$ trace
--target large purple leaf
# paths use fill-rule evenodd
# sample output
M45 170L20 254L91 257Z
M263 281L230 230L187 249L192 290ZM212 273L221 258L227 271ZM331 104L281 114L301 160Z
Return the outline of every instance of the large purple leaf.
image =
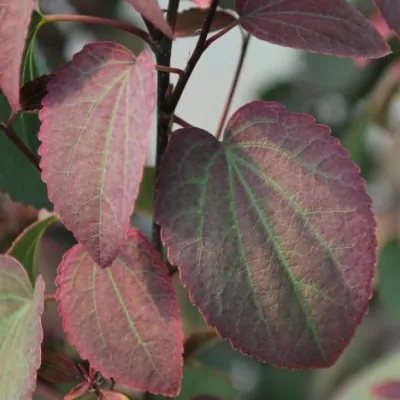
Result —
M168 259L179 268L183 284L188 286L192 300L199 307L209 324L216 327L222 337L229 338L233 346L262 361L289 368L325 367L331 365L343 351L368 308L376 255L375 222L370 208L371 202L355 164L349 161L347 153L330 134L329 127L316 124L311 115L290 113L278 103L255 101L242 107L230 119L223 142L219 142L209 133L197 128L181 129L172 134L161 168L155 214L162 228L162 240L168 248Z
M59 268L57 298L59 302L59 312L62 317L64 329L82 357L88 359L92 367L100 371L104 376L115 378L117 382L144 391L171 396L176 395L179 391L182 372L183 356L183 339L178 305L168 272L159 255L148 240L136 230L132 228L127 242L110 268L100 270L80 243L66 254Z
M384 56L390 52L388 45L363 15L345 0L261 0L236 0L236 9L240 17L240 22L243 28L259 39L283 46L331 55L350 57L363 57L374 58Z
M375 0L376 4L386 21L389 27L393 30L400 36L400 0Z
M155 97L155 71L149 52L143 51L137 59L129 50L115 43L107 42L88 45L67 64L59 69L47 87L48 93L42 101L43 107L39 115L42 123L38 138L43 142L38 152L41 156L42 179L47 183L49 197L64 224L86 248L89 253L100 266L107 268L115 258L125 239L134 205L138 192L145 162L151 119Z
M174 36L170 27L164 18L164 17L157 0L125 0L134 8L145 18L152 23L152 24L166 35L171 38Z
M41 359L41 343L43 339L43 333L41 323L41 316L44 305L44 282L40 275L36 281L35 289L33 289L28 276L22 265L15 259L7 255L0 255L0 391L2 399L23 400L31 399L36 386L36 378Z
M20 84L21 64L31 16L35 6L35 0L2 0L0 4L0 40L2 53L0 59L0 87L7 99L11 107L12 111L16 112L19 107L19 94Z

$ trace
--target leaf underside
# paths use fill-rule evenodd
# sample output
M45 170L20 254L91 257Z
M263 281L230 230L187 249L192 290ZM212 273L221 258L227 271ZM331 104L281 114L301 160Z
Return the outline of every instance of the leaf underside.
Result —
M94 260L102 267L109 267L123 244L130 225L130 219L138 192L145 162L151 119L155 98L155 69L149 53L144 50L137 58L123 46L110 42L89 44L68 63L60 68L47 86L47 94L42 102L43 107L39 114L42 124L39 132L42 178L46 182L50 199L64 224L85 247Z
M326 1L304 0L283 0L279 1L273 0L236 0L236 10L239 14L242 27L257 38L279 45L330 55L349 57L360 57L377 58L387 55L390 51L389 47L373 26L363 15L345 0Z
M82 357L89 360L92 367L98 370L104 377L112 377L119 383L144 391L172 396L179 392L182 369L183 341L179 311L175 293L166 267L149 241L136 230L131 228L127 241L118 257L108 269L98 268L80 243L68 252L59 268L57 298L59 302L59 312L62 317L64 329Z
M374 0L381 13L385 19L389 27L399 35L400 35L400 0Z
M0 388L1 398L5 400L27 400L31 398L36 386L36 377L41 358L40 348L43 337L41 322L41 316L44 304L44 283L40 275L36 281L35 290L33 290L28 275L20 263L12 257L5 255L0 255L0 378Z
M19 109L19 93L20 85L21 63L23 54L31 16L35 6L35 0L3 0L0 4L0 40L2 52L0 60L0 88L5 95L14 113Z
M368 308L376 257L375 223L370 208L371 202L357 168L348 158L348 154L331 135L328 127L316 124L311 115L290 113L278 103L255 101L240 108L230 119L222 144L207 132L197 128L181 129L173 133L164 157L158 182L155 216L162 228L161 237L167 248L170 262L179 267L182 281L189 289L192 300L204 315L209 325L216 327L222 337L229 338L232 345L248 355L278 366L297 369L329 366L337 359L347 345Z

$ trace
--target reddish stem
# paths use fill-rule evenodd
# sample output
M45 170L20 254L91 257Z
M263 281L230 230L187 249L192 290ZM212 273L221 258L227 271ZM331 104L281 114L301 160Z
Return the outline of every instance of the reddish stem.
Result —
M112 27L118 29L126 31L135 35L142 39L151 46L152 43L149 34L141 29L131 25L131 24L122 22L117 20L110 19L99 17L85 15L65 14L54 14L50 15L44 15L43 18L44 22L79 22L87 24L95 25L99 25L108 27Z
M179 124L181 127L186 128L193 128L193 125L192 125L183 119L176 115L174 115L173 119L175 123Z
M204 50L208 48L212 43L224 35L235 27L239 25L239 21L237 18L236 20L232 22L224 28L212 36L208 39L207 40L204 47Z
M243 66L249 43L250 35L245 35L243 39L240 56L238 63L236 67L234 78L232 82L229 94L225 104L223 113L220 120L216 133L216 137L218 140L221 138L223 130L234 96L238 83Z
M56 299L56 295L55 293L52 293L48 294L44 296L44 300L45 302L48 301L55 301Z
M159 71L163 72L172 73L176 74L180 76L184 75L185 73L182 69L171 67L169 67L161 65L156 65L156 70Z

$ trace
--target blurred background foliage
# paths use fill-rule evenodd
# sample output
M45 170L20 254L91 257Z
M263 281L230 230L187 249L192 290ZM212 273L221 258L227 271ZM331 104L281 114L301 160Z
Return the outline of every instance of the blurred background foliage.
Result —
M358 400L377 399L370 389L377 383L388 380L400 380L400 132L400 40L393 35L389 40L393 53L387 57L366 63L312 54L301 53L299 65L295 73L285 79L267 85L259 81L257 97L265 100L282 102L290 111L311 113L319 123L329 124L333 133L349 151L352 159L359 166L373 201L373 209L376 217L379 248L374 294L370 304L370 310L349 346L336 364L329 369L314 371L290 371L277 369L248 358L231 349L228 343L219 339L211 329L207 328L201 315L192 305L186 291L175 276L174 283L180 300L185 336L185 372L181 400L197 399L284 400L312 400L341 399ZM65 61L87 41L114 40L137 52L142 48L142 43L129 34L111 29L65 23L44 25L37 36L34 56L24 80L49 72ZM41 10L50 13L79 13L120 19L143 26L137 15L121 1L75 0L41 0ZM47 293L55 292L54 281L57 267L65 251L74 245L76 239L60 224L54 224L46 233L41 241L39 267L46 281ZM38 212L35 208L13 202L5 195L0 198L0 246L4 252L20 232L36 220ZM60 323L55 303L47 302L43 320L45 333L43 348L44 370L60 368L52 365L51 353L56 352L85 365L76 352L67 342ZM5 137L0 137L0 145L10 147L10 167L21 178L10 181L10 185L20 185L21 200L34 198L36 207L52 208L43 197L45 190L35 174L28 166L18 162L20 156ZM153 201L154 168L147 166L132 223L150 236ZM78 382L78 378L52 384L42 378L48 376L45 371L40 378L35 400L60 399ZM18 117L14 126L21 138L33 151L37 150L38 116L26 114ZM374 16L373 6L369 0L352 1L368 16ZM115 389L133 399L139 399L143 396L117 384ZM0 97L0 118L5 121L9 112L5 99ZM232 7L233 0L221 0L221 7ZM96 398L91 393L81 399ZM160 397L147 395L147 399L160 399ZM0 174L7 174L2 166Z

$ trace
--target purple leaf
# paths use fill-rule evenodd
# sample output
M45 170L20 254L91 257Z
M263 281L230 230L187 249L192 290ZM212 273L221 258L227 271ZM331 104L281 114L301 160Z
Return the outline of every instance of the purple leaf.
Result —
M389 400L400 400L400 380L395 381L394 379L393 381L389 381L381 383L374 385L372 389L371 390L372 394L380 399Z
M400 0L375 0L376 4L386 21L389 27L399 35L400 35Z
M7 255L0 255L0 352L1 356L0 369L0 391L2 399L23 400L31 399L36 386L37 369L39 368L41 360L41 345L43 338L41 319L44 306L44 283L42 277L38 276L34 290L24 268L17 260Z
M222 144L207 132L196 128L181 129L173 133L164 157L158 182L155 217L162 227L161 237L168 250L168 259L179 267L182 281L189 289L192 300L203 313L209 325L215 326L222 337L228 338L233 346L262 361L286 368L312 368L332 365L347 345L368 308L376 258L375 222L370 208L371 202L357 168L349 159L347 153L331 135L328 127L316 124L311 115L290 113L278 103L255 101L241 108L230 118Z
M114 42L89 44L68 63L59 69L47 86L48 93L42 101L43 107L39 114L42 123L39 135L42 144L38 151L41 156L42 179L47 183L49 197L64 224L86 248L88 252L101 267L108 267L115 258L125 239L141 180L145 162L151 119L155 98L155 71L149 53L144 50L137 58L128 50Z
M144 391L171 396L175 395L179 392L182 373L183 338L177 300L167 268L150 242L133 228L126 243L110 268L100 269L92 260L81 244L76 245L65 256L59 268L57 296L64 329L67 333L70 341L78 350L82 358L88 359L91 366L106 377L113 377L119 383Z
M345 0L301 0L236 0L236 9L240 17L240 22L243 28L259 39L283 46L331 55L347 57L361 57L376 58L384 56L390 53L390 49L385 41L363 15Z
M13 112L19 111L19 94L20 84L21 64L31 16L35 6L35 0L2 0L0 4L0 40L2 53L0 59L0 87L7 99Z
M174 36L170 27L164 18L164 17L157 0L126 0L130 5L146 19L152 23L155 27L161 31L166 35L171 38Z

